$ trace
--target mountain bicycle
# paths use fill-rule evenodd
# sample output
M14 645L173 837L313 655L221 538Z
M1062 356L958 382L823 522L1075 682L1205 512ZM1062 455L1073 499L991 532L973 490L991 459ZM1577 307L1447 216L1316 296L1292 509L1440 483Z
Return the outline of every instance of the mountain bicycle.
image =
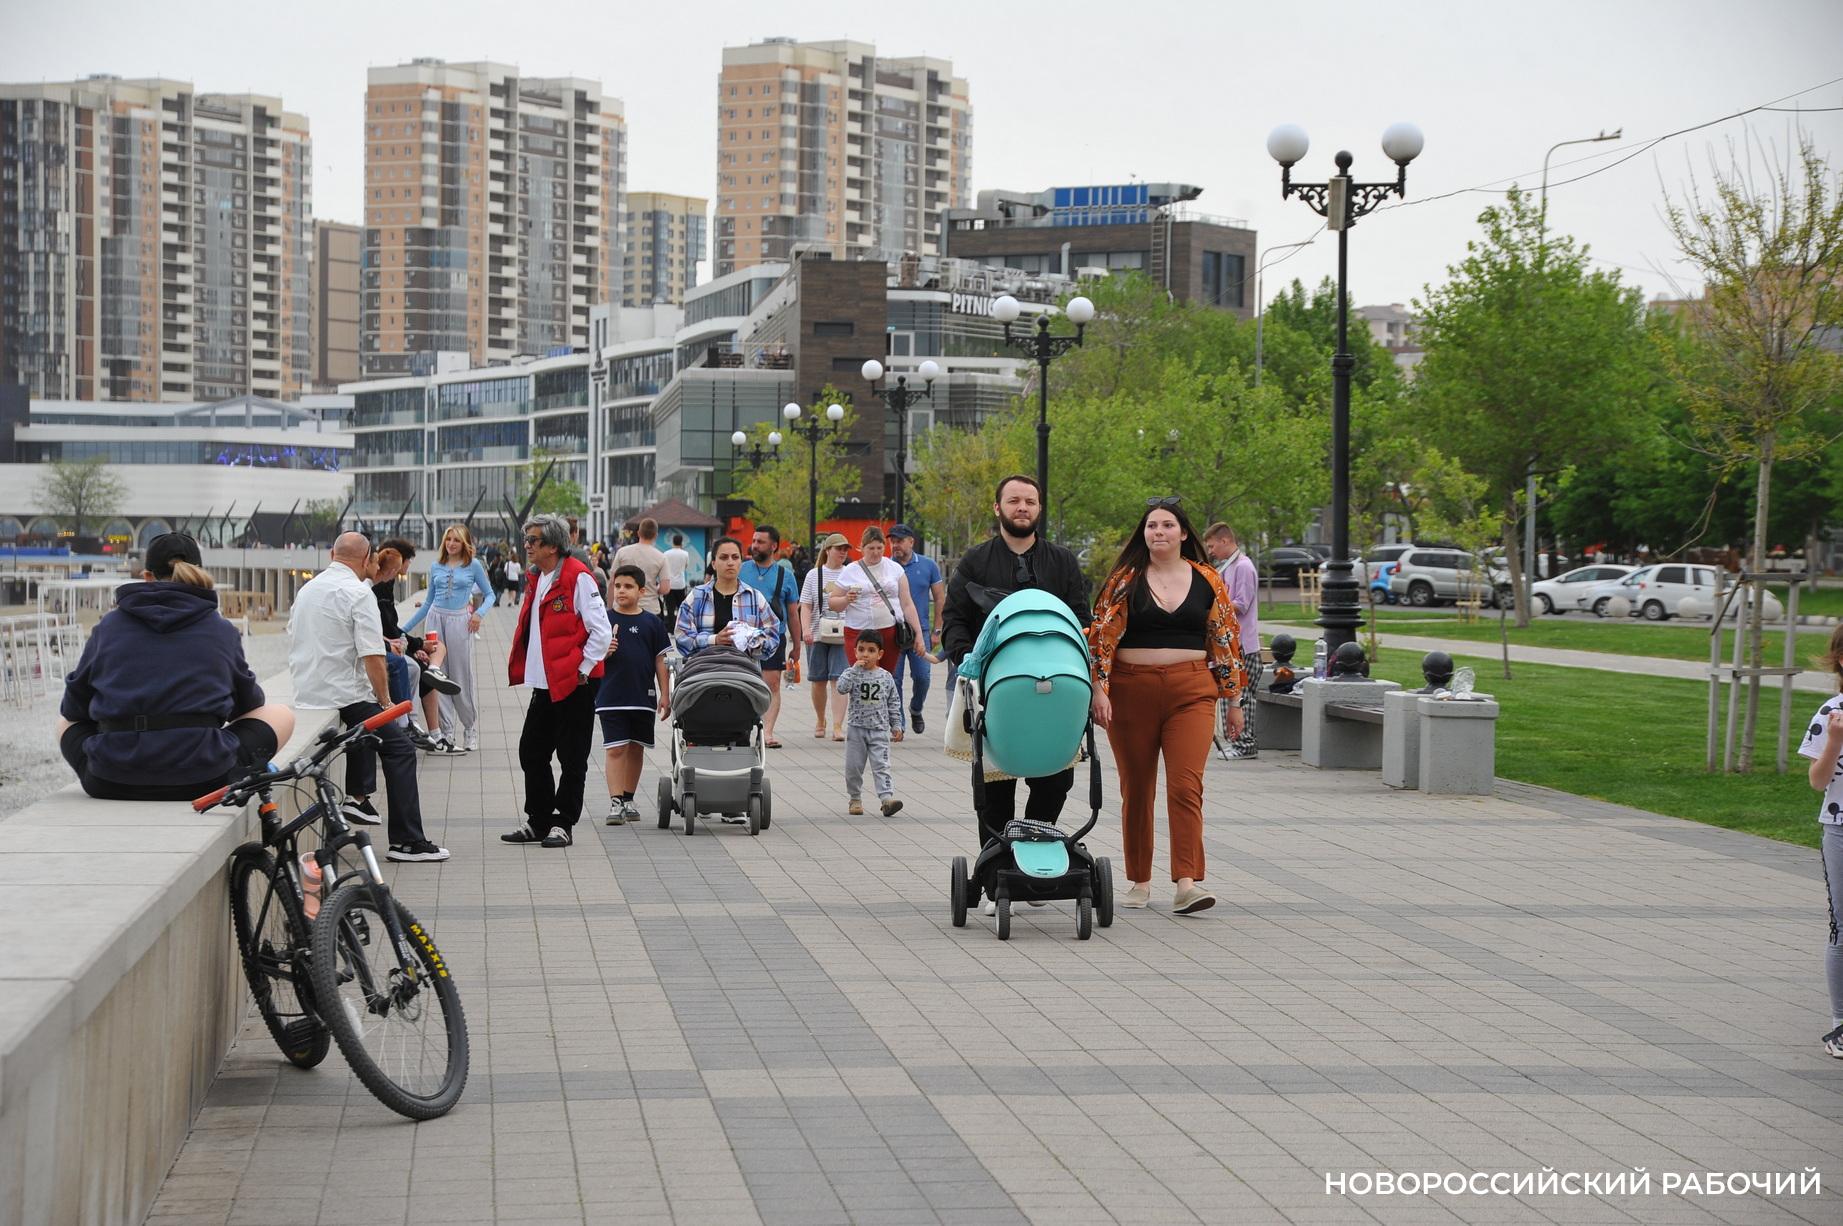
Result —
M245 974L264 1023L287 1061L305 1070L321 1063L335 1040L354 1074L385 1106L418 1121L442 1116L457 1103L469 1073L469 1042L461 1001L447 965L428 930L396 899L383 879L368 832L351 828L342 815L342 794L329 778L330 763L348 751L378 741L376 730L412 709L406 700L345 730L335 725L321 734L311 751L286 766L270 765L191 803L201 813L217 805L239 807L257 799L262 839L236 848L229 865L231 918ZM282 785L311 787L313 798L294 819L282 822L272 793ZM312 850L304 854L299 845L305 835Z

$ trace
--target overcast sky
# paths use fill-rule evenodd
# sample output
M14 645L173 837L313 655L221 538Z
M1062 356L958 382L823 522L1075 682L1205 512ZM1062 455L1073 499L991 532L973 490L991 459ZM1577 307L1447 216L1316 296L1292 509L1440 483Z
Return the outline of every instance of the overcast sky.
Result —
M1369 218L1352 232L1351 288L1359 303L1409 300L1461 255L1487 194L1438 195L1514 177L1534 188L1548 145L1623 126L1626 141L1558 151L1551 169L1552 186L1642 147L1643 141L1808 89L1780 105L1843 108L1843 4L1836 0L1628 0L1507 5L1479 3L1132 3L1097 0L1001 4L947 0L896 6L795 0L790 3L576 4L545 0L379 0L276 4L73 0L57 7L0 0L0 80L62 80L97 72L190 79L200 90L271 93L310 118L315 146L315 214L356 222L362 197L361 113L367 68L420 56L512 62L528 75L592 76L624 101L630 140L629 189L714 195L715 80L722 48L771 36L872 41L882 54L945 56L969 82L975 111L974 190L1142 180L1190 182L1205 189L1197 208L1251 222L1264 249L1309 237L1319 222L1300 202L1279 199L1279 171L1263 151L1266 133L1281 121L1303 124L1314 142L1301 177L1323 178L1338 147L1353 151L1358 178L1391 178L1377 141L1387 123L1406 118L1423 126L1427 148L1408 174L1412 206ZM1843 111L1806 115L1759 113L1671 139L1602 174L1551 189L1552 227L1578 236L1653 297L1677 270L1660 203L1731 140L1784 145L1800 124L1835 168L1843 169ZM1270 269L1267 293L1295 274L1312 282L1334 270L1334 242L1325 237Z

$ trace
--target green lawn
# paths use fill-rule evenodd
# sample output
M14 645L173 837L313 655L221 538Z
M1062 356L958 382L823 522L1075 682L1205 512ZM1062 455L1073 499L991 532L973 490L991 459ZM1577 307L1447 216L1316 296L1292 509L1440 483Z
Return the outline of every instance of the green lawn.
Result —
M1518 663L1513 681L1500 681L1490 661L1467 659L1478 672L1478 688L1500 701L1496 768L1498 776L1811 847L1818 846L1817 795L1807 784L1805 760L1796 755L1796 743L1819 695L1795 695L1788 775L1773 773L1773 738L1777 733L1777 703L1765 704L1762 716L1764 770L1743 777L1704 773L1706 688L1702 683ZM1419 687L1418 659L1391 652L1373 670L1377 677Z
M1525 630L1509 626L1510 642L1517 645L1700 661L1708 660L1709 636L1707 625L1650 626L1615 620L1589 622L1538 618ZM1500 642L1500 630L1495 614L1469 624L1454 618L1396 617L1378 621L1379 631L1482 643L1495 647ZM1800 637L1796 659L1801 667L1820 667L1814 660L1825 644L1825 634L1807 631ZM1784 632L1768 631L1765 635L1767 663L1777 666L1782 659ZM1308 621L1292 616L1273 619L1272 624L1318 633ZM1732 660L1733 630L1723 630L1723 660Z
M1815 592L1801 589L1798 612L1802 616L1820 616L1843 617L1843 587L1821 587ZM1787 585L1780 584L1768 586L1788 608L1790 604Z

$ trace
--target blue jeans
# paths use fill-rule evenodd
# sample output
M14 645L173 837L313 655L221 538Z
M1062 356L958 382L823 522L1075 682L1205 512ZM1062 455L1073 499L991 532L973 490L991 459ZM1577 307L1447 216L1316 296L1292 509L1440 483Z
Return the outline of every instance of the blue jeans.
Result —
M389 693L394 702L400 702L414 698L409 661L405 656L392 652L386 652L386 659Z
M913 700L905 705L904 709L912 714L922 712L931 685L932 667L920 650L931 642L930 628L924 625L922 638L918 643L917 649L897 656L893 670L898 700L902 704L905 666L914 674Z

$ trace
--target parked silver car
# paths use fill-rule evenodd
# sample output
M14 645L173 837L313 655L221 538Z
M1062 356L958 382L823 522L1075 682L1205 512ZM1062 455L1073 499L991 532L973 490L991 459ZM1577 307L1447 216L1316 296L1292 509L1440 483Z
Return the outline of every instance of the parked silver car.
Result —
M1508 577L1490 570L1486 561L1463 550L1447 548L1415 548L1401 556L1389 581L1390 591L1405 603L1422 607L1454 602L1465 596L1477 593L1486 607L1495 607L1498 588Z

